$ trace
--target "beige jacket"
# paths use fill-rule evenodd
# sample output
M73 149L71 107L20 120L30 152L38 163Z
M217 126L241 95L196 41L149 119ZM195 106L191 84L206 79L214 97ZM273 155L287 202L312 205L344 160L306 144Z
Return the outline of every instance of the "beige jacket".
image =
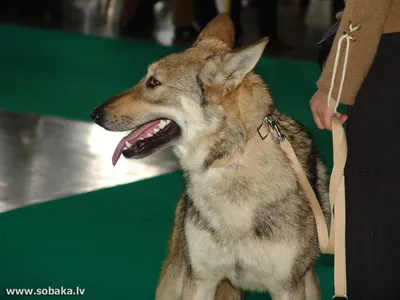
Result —
M317 83L318 89L327 94L328 94L334 69L334 64L337 54L338 42L342 35L346 33L351 37L346 70L344 83L341 96L340 103L349 105L353 105L357 94L370 68L376 53L382 33L400 32L400 0L346 0L346 7L343 12L340 23L340 27L338 31L331 51L320 78ZM338 100L338 92L343 69L346 45L344 40L339 52L340 53L332 95L333 99ZM350 32L351 26L354 29L358 27L360 29Z

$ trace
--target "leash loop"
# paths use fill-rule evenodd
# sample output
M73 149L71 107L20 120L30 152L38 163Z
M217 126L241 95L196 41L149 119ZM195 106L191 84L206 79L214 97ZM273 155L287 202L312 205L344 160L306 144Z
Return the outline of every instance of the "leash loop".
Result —
M343 32L343 34L338 41L337 49L334 64L333 71L330 88L328 94L328 107L331 107L333 89L335 82L336 74L338 70L338 65L342 47L343 42L347 43L346 44L342 74L336 101L334 108L334 113L337 113L337 109L339 105L344 85L345 78L348 60L349 55L350 51L350 42L356 41L356 36L351 34L360 30L361 26L358 24L354 27L350 22L349 27L349 32Z

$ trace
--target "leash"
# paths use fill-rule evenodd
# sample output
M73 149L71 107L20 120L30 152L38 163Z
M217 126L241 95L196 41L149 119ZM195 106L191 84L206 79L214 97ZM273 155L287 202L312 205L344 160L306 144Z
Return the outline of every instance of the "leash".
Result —
M254 148L262 143L276 142L288 158L301 186L305 193L310 205L315 218L320 251L324 254L334 254L334 300L338 300L347 299L346 261L345 252L345 200L344 177L344 171L347 155L347 144L344 130L338 118L334 116L332 121L334 165L331 175L329 189L331 217L331 225L328 234L328 227L323 212L312 187L309 182L305 173L290 143L286 137L281 131L277 121L270 113L264 119L257 132L250 140L242 151L238 150L228 157L214 161L211 167L218 168L229 165L242 156L251 152Z
M328 107L332 107L331 103L334 85L343 43L345 43L344 61L336 102L333 108L334 116L332 122L333 151L334 157L334 165L331 176L329 191L331 203L331 209L335 208L335 228L333 237L335 258L334 265L334 300L347 300L346 254L345 233L345 221L346 217L345 202L345 188L344 169L347 157L347 144L345 132L338 117L337 109L339 105L344 85L351 42L356 40L354 33L360 30L361 26L357 23L354 27L350 21L348 31L344 31L338 42L334 64L332 77L327 100Z

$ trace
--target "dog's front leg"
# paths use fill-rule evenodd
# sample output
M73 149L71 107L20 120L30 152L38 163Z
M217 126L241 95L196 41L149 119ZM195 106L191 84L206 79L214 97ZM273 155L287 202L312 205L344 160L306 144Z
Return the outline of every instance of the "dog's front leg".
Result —
M156 300L179 300L181 299L183 284L183 276L185 269L184 263L182 259L181 253L177 253L179 254L173 257L170 255L164 265L164 267L160 277L156 291Z
M307 272L305 279L305 286L306 300L321 300L322 298L320 283L315 270L316 269L312 268Z
M200 279L196 278L193 274L189 274L191 273L186 270L183 282L183 289L182 300L214 300L218 284L219 283L212 280L208 280Z
M279 290L271 291L271 295L273 300L306 300L305 281L304 279L295 285L287 287L284 289ZM313 300L315 299L311 299L309 300Z
M306 274L304 278L296 285L290 286L290 288L273 294L273 300L321 300L322 298L321 291L318 278L314 269L315 268L311 268Z
M156 300L177 300L181 299L183 284L183 278L185 270L185 266L181 246L181 242L179 234L182 221L183 211L183 199L181 198L178 203L175 213L175 218L172 233L170 239L168 256L163 265L156 291Z
M181 242L179 233L181 228L183 213L183 199L181 198L178 203L175 213L175 218L169 245L169 253L163 265L156 291L156 300L181 300L183 285L183 280L185 269L185 264L181 247ZM243 300L244 296L242 292L235 288L226 279L219 284L215 298L215 300Z

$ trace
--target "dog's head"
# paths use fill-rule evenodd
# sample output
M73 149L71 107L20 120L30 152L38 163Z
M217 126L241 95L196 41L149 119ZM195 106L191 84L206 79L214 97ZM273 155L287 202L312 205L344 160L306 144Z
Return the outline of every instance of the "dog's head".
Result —
M122 139L115 151L113 158L113 165L117 162L122 153L125 157L140 158L145 157L162 148L188 142L198 134L204 134L215 129L224 118L224 108L220 105L223 98L242 84L245 77L252 71L260 57L267 43L267 39L240 50L232 50L234 42L234 31L232 22L228 15L221 14L208 24L192 47L182 52L169 55L150 65L145 76L133 87L117 95L95 108L91 113L91 117L97 124L110 131L132 131L129 135Z

